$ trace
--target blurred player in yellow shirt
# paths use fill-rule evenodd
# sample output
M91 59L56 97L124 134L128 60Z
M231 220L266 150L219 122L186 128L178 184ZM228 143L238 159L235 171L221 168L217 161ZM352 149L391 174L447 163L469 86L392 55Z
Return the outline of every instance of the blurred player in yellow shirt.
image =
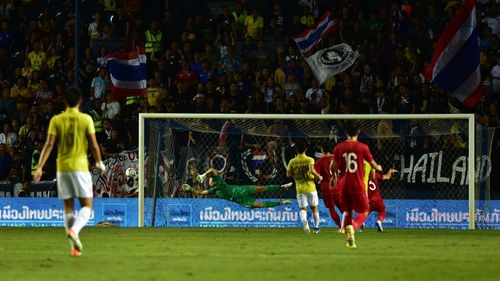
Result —
M314 169L314 159L306 155L306 144L302 141L297 141L295 145L297 156L290 160L287 169L286 177L293 177L295 181L296 185L297 199L300 210L300 218L303 223L303 228L306 233L310 233L310 229L307 220L307 206L309 205L311 208L314 224L314 233L319 233L319 212L317 208L318 204L318 197L314 180L317 179L321 181L324 178Z
M94 124L92 119L89 115L79 112L79 107L82 101L82 95L80 90L75 88L68 88L64 94L66 109L63 113L58 114L51 119L49 125L46 142L40 156L34 177L34 181L37 182L41 179L43 168L56 143L58 147L57 160L57 181L58 195L64 202L64 223L67 235L70 241L72 256L80 256L83 248L78 236L80 231L87 223L91 215L93 191L91 177L87 155L89 144L97 166L102 175L105 170L96 138ZM76 215L73 215L74 203L74 198L78 198L81 206L81 208Z

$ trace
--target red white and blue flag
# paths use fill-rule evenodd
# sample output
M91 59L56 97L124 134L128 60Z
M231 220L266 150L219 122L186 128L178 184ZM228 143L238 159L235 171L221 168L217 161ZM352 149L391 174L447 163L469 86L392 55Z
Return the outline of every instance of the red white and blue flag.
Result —
M468 108L474 108L482 96L482 90L480 72L480 64L479 57L480 53L478 36L476 24L476 0L465 0L460 7L454 16L445 28L437 42L431 64L424 70L424 76L430 81L450 93L460 101Z
M330 10L327 10L317 22L312 27L307 29L295 38L294 39L299 49L304 57L308 57L315 52L315 48L322 40L326 36L334 30L337 26L336 21L332 19Z
M146 56L143 48L136 51L124 51L111 53L107 56L109 71L111 78L111 90L113 95L119 100L121 100L128 96L142 96L146 95L147 79L147 73Z

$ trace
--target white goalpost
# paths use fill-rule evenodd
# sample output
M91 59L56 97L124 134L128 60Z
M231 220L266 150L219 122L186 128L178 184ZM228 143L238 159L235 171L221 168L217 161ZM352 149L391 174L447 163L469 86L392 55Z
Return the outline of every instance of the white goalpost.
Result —
M394 143L398 145L400 150L406 149L405 145L411 143L412 149L418 149L423 144L430 146L429 142L440 142L439 146L445 146L453 141L448 135L457 135L456 128L451 126L458 121L465 129L460 133L463 138L462 150L467 160L460 158L466 166L461 175L467 177L461 183L464 187L461 200L468 200L468 229L476 229L476 195L475 184L477 177L475 168L476 162L476 139L474 114L435 114L423 115L401 114L379 114L347 115L327 114L323 115L285 114L238 114L142 113L139 116L138 203L138 227L149 225L145 221L145 201L151 199L154 207L156 197L172 198L178 189L165 186L179 186L182 176L166 170L179 170L179 157L169 157L170 152L178 154L179 147L175 144L179 138L191 140L191 130L198 137L197 150L192 153L204 154L204 144L232 136L242 140L246 135L259 137L260 146L276 145L273 137L275 121L283 122L288 129L287 136L281 136L284 147L293 137L302 137L313 140L313 144L323 140L332 140L332 133L341 138L340 129L331 124L348 120L359 120L362 132L366 132L366 138L375 143L384 140L384 150L396 149ZM415 170L401 175L401 182L411 181L410 176L430 183L434 175L425 175L426 171L418 170L420 165L434 165L427 163L442 162L442 157L429 152L429 157L425 156L425 161L416 161ZM415 136L413 127L407 130L411 133L404 136L397 132L388 133L382 129L382 125L398 126L401 131L412 124L421 129L420 135ZM395 187L391 197L398 199L399 194L405 194L405 186ZM226 120L231 120L231 125L236 129L227 133L220 125ZM453 186L454 181L450 179L442 189L443 198L451 192L445 188ZM228 143L221 143L217 149L232 150ZM238 166L244 161L239 158L246 154L238 152L238 162L233 166ZM280 165L286 165L285 156L279 156ZM388 165L396 161L392 155L387 157ZM271 177L283 177L269 172ZM248 174L247 169L243 169L242 175ZM451 179L457 176L454 169ZM228 173L234 167L227 167ZM257 175L261 175L263 171L257 171ZM163 161L163 166L159 165L159 161ZM228 154L237 153L229 150ZM165 155L165 160L159 159ZM153 221L155 211L153 206ZM183 158L182 165L186 162ZM403 159L399 163L405 163Z

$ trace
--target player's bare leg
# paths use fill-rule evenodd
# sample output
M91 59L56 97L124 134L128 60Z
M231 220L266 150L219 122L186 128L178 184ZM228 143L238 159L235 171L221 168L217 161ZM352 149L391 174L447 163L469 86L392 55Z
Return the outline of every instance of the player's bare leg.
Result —
M292 203L291 200L287 200L281 199L281 200L277 202L275 201L264 201L266 202L258 201L254 202L251 206L251 208L270 208L281 205L287 205Z
M320 232L319 223L320 221L319 212L317 208L317 206L311 206L311 209L313 217L314 224L314 228L313 232L316 234Z
M380 200L379 208L378 212L377 229L379 232L383 232L382 222L383 222L386 216L386 210L385 205L383 201L384 200Z
M336 211L334 206L328 209L329 211L330 216L337 226L339 228L341 228L341 224L339 215L338 214Z
M73 214L74 206L74 198L70 198L72 199L67 199L63 201L64 207L64 225L66 233L68 232L68 229L72 227L74 222L75 218ZM72 253L73 256L74 244L72 240L72 239L68 237Z
M91 214L92 204L92 198L79 198L80 205L82 206L75 218L74 222L72 226L67 228L67 236L71 241L73 245L73 249L72 250L71 255L76 256L80 256L83 249L83 246L79 238L79 233L81 230L87 223L90 218Z
M346 211L345 213L344 211L345 217L345 222L346 226L345 228L346 242L346 246L349 248L356 248L355 241L355 232L354 228L352 224L352 211Z
M339 233L344 234L345 234L345 219L347 215L347 212L344 211L342 214L342 218L340 228L338 231Z
M285 190L292 186L293 183L286 183L288 184L276 185L264 185L266 186L260 185L256 185L255 188L255 193L259 193L268 192L278 191L282 189Z
M309 234L310 232L310 230L307 219L307 210L305 206L304 208L300 208L300 210L299 215L301 220L303 224L303 229L306 234Z
M362 212L358 213L352 224L354 228L354 231L357 231L358 228L364 228L364 223L368 215L368 211L364 212Z
M385 205L382 210L379 211L378 215L378 219L376 223L377 231L382 232L383 232L383 230L382 223L385 218L386 214Z

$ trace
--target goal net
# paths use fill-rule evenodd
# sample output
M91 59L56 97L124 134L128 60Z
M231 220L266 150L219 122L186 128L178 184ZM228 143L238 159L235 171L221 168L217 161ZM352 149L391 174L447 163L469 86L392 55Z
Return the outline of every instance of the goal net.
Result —
M320 145L327 142L331 147L347 138L343 131L343 123L349 119L359 120L361 131L359 139L369 146L376 161L382 165L385 173L390 167L399 171L393 178L380 182L380 193L386 201L387 211L394 227L411 227L485 228L488 224L487 216L492 215L489 204L489 156L491 145L490 134L476 133L472 114L425 115L260 115L238 114L229 115L215 114L141 114L139 129L139 226L165 226L167 212L157 201L172 198L195 198L192 200L204 200L196 192L182 190L182 184L189 184L194 189L204 190L207 186L196 183L194 178L209 168L215 168L229 184L281 184L290 181L286 176L286 168L289 160L295 156L294 144L298 139L306 141L309 155L317 159L321 156ZM260 199L295 198L295 190L259 194ZM474 145L478 141L486 145Z

